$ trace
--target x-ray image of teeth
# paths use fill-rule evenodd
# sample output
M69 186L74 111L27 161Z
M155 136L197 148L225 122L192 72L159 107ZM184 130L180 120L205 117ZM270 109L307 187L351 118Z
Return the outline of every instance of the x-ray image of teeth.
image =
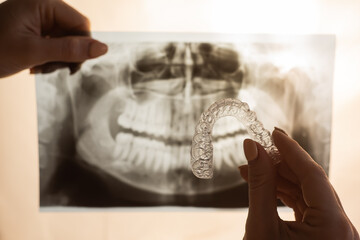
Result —
M266 129L281 128L298 141L328 173L331 126L332 79L334 55L334 36L287 36L255 35L220 36L208 34L175 34L97 33L97 38L108 43L109 49L107 54L97 59L86 61L78 72L72 75L67 69L36 76L40 174L40 207L65 206L88 207L126 207L187 206L221 208L247 207L247 184L240 176L237 167L246 163L242 145L245 138L249 137L244 126L231 116L218 119L213 128L214 177L210 180L197 179L192 173L190 163L190 150L196 124L202 112L217 100L225 98L236 98L248 103Z

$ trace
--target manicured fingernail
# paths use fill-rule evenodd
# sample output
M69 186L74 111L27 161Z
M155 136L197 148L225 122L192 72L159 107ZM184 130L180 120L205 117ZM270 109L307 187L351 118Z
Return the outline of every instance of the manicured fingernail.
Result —
M93 41L90 45L89 50L89 56L90 58L94 58L102 55L106 53L108 49L107 45L103 43L97 41Z
M276 127L273 128L278 131L279 131L288 136L288 135L283 129Z
M256 160L258 156L258 152L256 143L253 140L249 139L245 139L243 144L244 146L244 150L246 158L249 162L252 161Z

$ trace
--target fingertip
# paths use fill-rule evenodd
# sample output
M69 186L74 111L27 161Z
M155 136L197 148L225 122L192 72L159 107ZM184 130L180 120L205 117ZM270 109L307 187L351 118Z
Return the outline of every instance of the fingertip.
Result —
M91 58L95 58L105 54L108 50L108 46L105 44L101 42L94 40L96 41L91 42L89 48L89 57Z
M276 127L275 127L272 133L272 136L275 142L278 141L282 139L289 138L289 136L282 130Z
M258 157L258 151L256 142L250 139L245 139L243 143L244 151L246 158L248 162L251 162L257 159Z
M276 127L274 127L274 131L277 130L275 131L279 131L284 134L288 136L288 135L283 129Z
M273 132L272 133L272 137L274 142L276 146L279 150L281 154L288 154L286 153L293 150L291 149L298 148L298 145L296 141L294 140L289 136L282 130L281 129L275 128Z

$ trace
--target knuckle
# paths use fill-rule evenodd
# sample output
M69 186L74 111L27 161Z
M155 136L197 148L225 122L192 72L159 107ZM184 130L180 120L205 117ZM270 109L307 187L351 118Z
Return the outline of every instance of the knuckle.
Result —
M319 176L322 177L327 177L327 175L324 169L318 164L314 161L315 165L314 163L315 167L314 168L314 173Z
M62 42L61 53L61 58L65 60L75 60L79 58L79 51L80 43L78 39L74 38L67 38Z
M312 182L324 182L322 181L327 180L327 177L324 171L321 169L317 167L316 168L310 169L308 171L303 180L303 182L307 182L305 181Z
M269 181L264 180L266 179L263 179L259 180L254 180L249 182L249 188L251 192L255 192L264 188L268 186L269 182Z
M90 36L90 26L91 24L89 18L85 17L87 16L81 15L81 21L80 19L79 24L75 28L79 30L75 33L82 36Z
M304 175L308 178L313 179L327 179L327 175L324 169L317 163L313 160L311 159L309 160L313 162L311 162L306 166L305 171L306 169L306 174Z
M270 185L272 185L271 186L275 184L275 178L273 173L269 172L269 169L255 169L258 171L252 171L250 176L249 177L249 187L251 191L256 191L259 189L261 189Z

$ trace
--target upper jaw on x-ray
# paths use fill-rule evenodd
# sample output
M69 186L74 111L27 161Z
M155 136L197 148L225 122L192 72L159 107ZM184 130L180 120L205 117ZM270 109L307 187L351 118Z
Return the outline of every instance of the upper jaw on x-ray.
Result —
M176 194L190 196L218 192L238 186L242 182L237 169L238 165L246 164L242 146L243 140L248 136L244 127L235 118L227 117L218 120L213 129L214 160L215 168L213 180L200 180L193 176L190 167L190 148L195 126L201 113L209 107L213 102L222 98L238 98L248 103L251 109L257 113L259 120L263 122L266 128L271 129L275 126L282 127L290 133L294 130L294 115L297 97L293 84L287 79L288 73L284 74L274 66L268 63L257 66L245 59L238 47L233 44L201 43L170 43L142 43L110 44L109 54L101 59L87 62L80 72L70 78L65 71L57 73L64 76L70 98L76 149L79 158L86 163L135 188L159 194ZM267 73L259 76L259 72Z

